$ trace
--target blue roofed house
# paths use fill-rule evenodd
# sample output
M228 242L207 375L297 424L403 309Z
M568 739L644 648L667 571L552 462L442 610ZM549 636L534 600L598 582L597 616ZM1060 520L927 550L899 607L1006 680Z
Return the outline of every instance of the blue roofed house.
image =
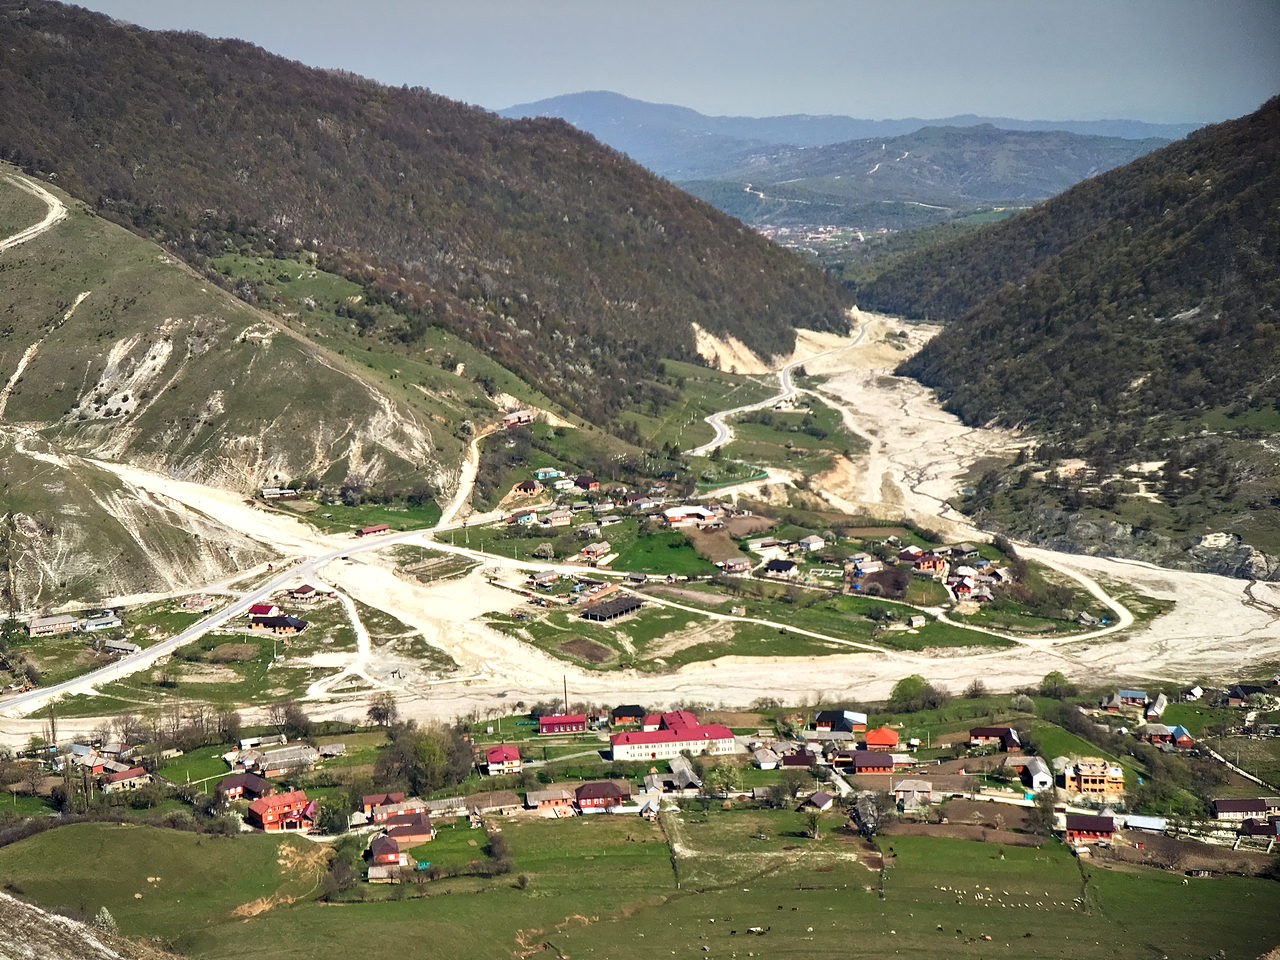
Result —
M1140 690L1120 689L1117 693L1122 704L1128 706L1145 706L1149 701L1147 693Z

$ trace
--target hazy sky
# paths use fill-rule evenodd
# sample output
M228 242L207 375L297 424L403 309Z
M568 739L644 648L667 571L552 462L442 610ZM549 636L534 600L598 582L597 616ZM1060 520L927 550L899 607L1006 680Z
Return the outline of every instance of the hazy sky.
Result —
M341 67L393 84L415 85L492 109L582 90L612 90L642 99L686 105L711 114L832 113L874 118L972 113L1031 119L1133 118L1154 121L1215 121L1248 113L1280 89L1280 1L1272 0L552 0L79 0L81 5L150 27L198 30L212 36L236 36L314 66Z

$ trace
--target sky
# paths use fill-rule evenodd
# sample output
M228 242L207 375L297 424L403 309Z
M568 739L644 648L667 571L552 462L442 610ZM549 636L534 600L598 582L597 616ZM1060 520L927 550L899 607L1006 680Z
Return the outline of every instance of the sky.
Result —
M964 113L1030 119L1072 120L1125 118L1160 122L1211 122L1244 115L1280 91L1280 2L1274 0L488 0L78 0L78 4L143 26L237 37L313 66L345 68L390 84L420 85L452 98L493 109L583 90L611 90L643 100L680 104L706 113L757 116L788 113L841 114L864 118L941 117Z

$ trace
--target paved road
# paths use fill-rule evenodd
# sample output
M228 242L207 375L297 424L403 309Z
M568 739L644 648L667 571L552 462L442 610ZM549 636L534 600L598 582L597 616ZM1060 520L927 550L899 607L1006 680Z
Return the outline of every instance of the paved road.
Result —
M792 373L795 368L853 347L861 343L867 326L864 322L853 340L838 347L804 358L794 360L779 368L777 372L780 388L778 394L766 400L712 413L703 420L714 428L716 434L712 440L685 452L692 456L703 456L732 439L732 431L724 421L728 417L769 407L794 398L799 391L792 382Z

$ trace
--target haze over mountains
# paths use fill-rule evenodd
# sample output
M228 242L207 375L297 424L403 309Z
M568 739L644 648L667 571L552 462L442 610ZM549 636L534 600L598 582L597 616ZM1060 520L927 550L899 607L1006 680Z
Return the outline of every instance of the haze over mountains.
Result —
M927 121L914 119L873 121L831 116L707 117L686 108L647 103L608 93L583 93L507 108L501 116L560 116L735 217L754 225L839 225L866 230L907 228L960 216L996 205L1024 205L1052 196L1083 179L1132 160L1195 128L1192 124L1150 124L1132 121L1047 122L966 116Z
M970 127L988 124L1003 130L1030 131L1061 131L1082 135L1131 139L1178 139L1201 125L1193 123L1172 124L1125 120L1049 121L980 116L969 114L937 118L862 119L844 116L798 114L768 117L708 116L686 107L642 101L607 91L586 91L516 105L497 111L503 117L558 117L591 134L667 178L675 181L715 178L771 146L814 147L861 139L899 137L927 127Z

